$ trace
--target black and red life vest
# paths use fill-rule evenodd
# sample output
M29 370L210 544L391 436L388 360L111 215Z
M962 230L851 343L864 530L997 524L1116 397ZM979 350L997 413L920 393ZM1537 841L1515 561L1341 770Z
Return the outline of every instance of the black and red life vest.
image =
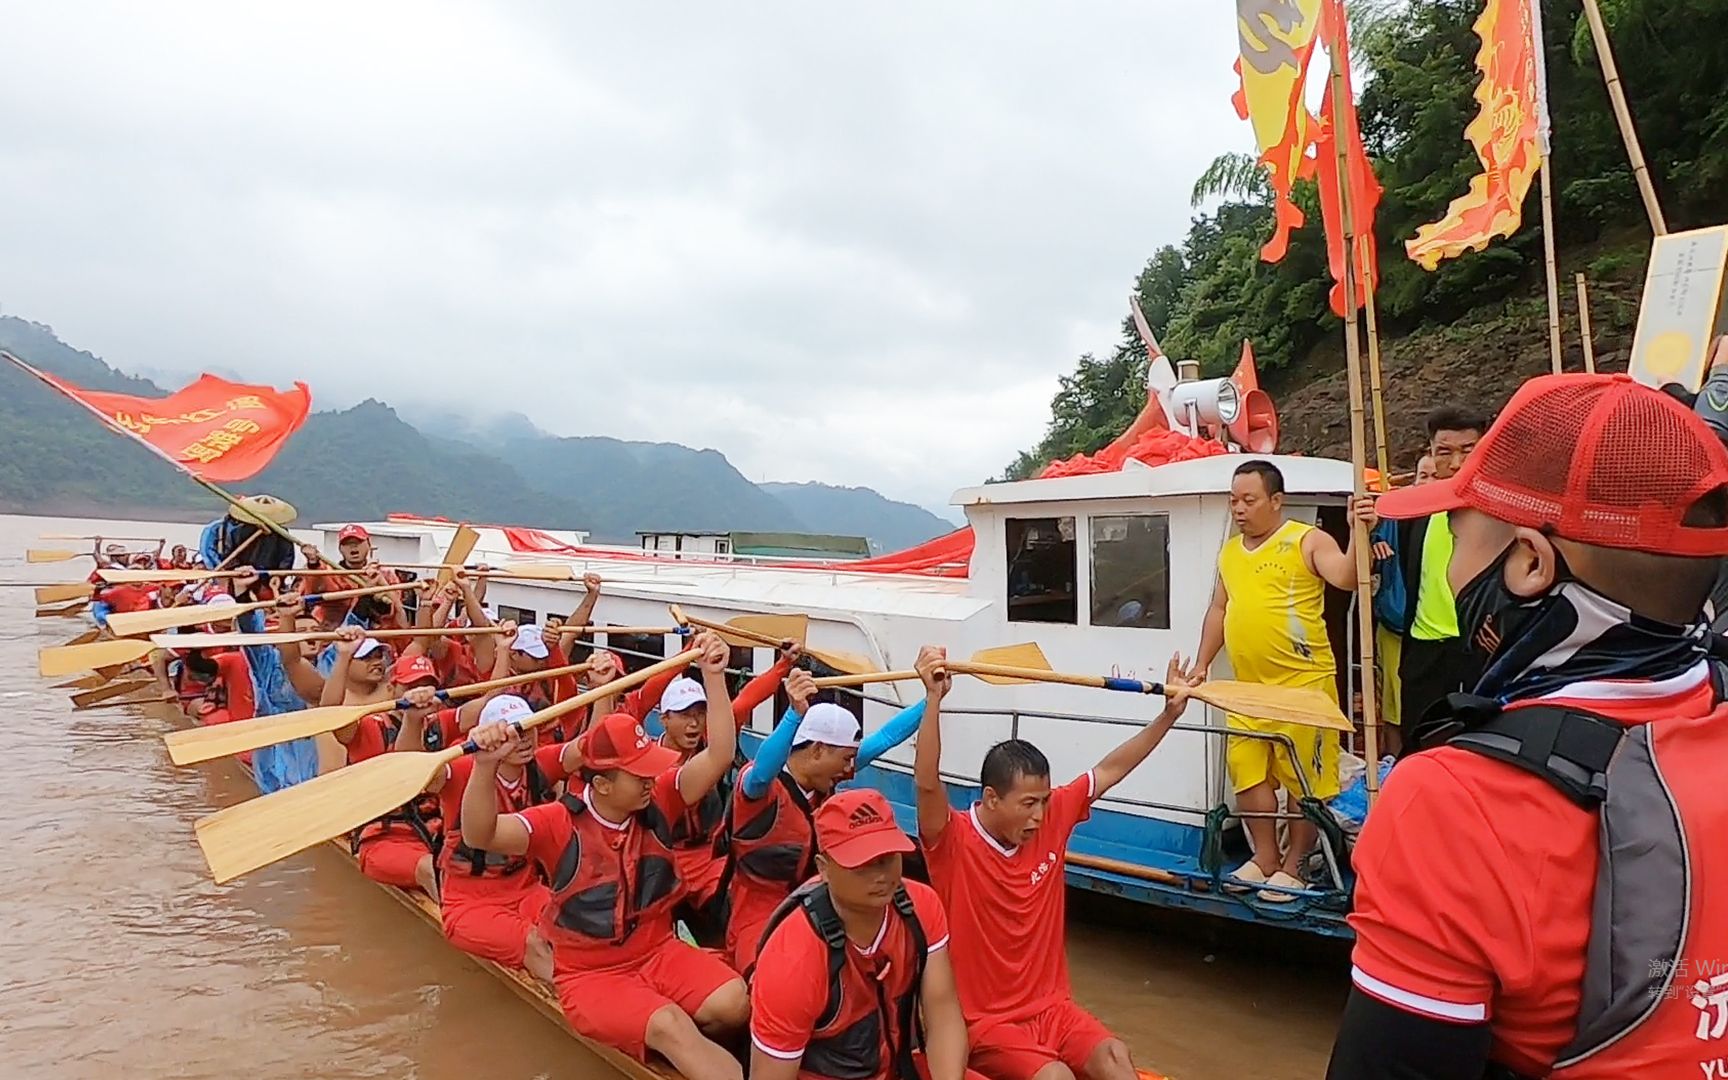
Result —
M732 871L762 882L783 884L788 892L814 875L814 857L817 852L813 815L822 798L808 799L791 776L783 771L777 775L768 799L746 800L741 784L734 790L732 800L732 826L728 831Z
M473 877L504 878L526 870L528 863L524 856L510 856L471 847L461 840L459 811L454 820L444 823L444 843L450 865L448 870L439 862L440 872L459 871ZM494 777L502 813L518 813L532 806L553 801L555 794L552 785L531 759L525 766L522 781L513 788Z
M552 897L547 909L553 938L562 933L584 946L625 944L645 918L663 915L670 921L670 910L684 894L675 863L666 818L654 804L637 813L618 846L615 833L597 820L581 796L568 792L557 801L570 813L573 833L556 863L551 882Z

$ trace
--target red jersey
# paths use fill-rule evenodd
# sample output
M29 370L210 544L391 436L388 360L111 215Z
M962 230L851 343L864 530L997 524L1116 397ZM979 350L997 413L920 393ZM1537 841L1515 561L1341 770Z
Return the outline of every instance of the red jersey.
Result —
M1599 853L1599 814L1576 805L1542 779L1472 751L1445 746L1407 758L1392 771L1351 855L1358 877L1350 923L1358 936L1353 953L1353 982L1365 993L1409 1012L1454 1022L1491 1024L1494 1036L1493 1060L1520 1073L1544 1076L1574 1034L1580 1006ZM1624 685L1606 681L1576 685L1539 703L1582 709L1631 725L1710 715L1714 707L1728 725L1728 707L1716 707L1704 664L1660 692L1661 684L1637 686L1649 696L1630 698ZM1444 837L1441 848L1411 842L1410 837Z
M477 667L471 646L460 637L445 637L443 641L442 655L432 657L438 676L438 685L445 689L471 685L483 681Z
M205 698L213 707L212 713L221 713L220 719L212 718L204 722L213 723L250 719L256 716L255 692L249 663L244 653L238 650L210 654L210 659L216 663L218 671L215 678L205 693Z
M395 726L388 710L364 716L358 723L356 733L346 745L347 764L353 765L388 752L393 744L395 736Z
M477 874L475 853L463 845L460 833L461 804L474 768L474 757L467 755L445 766L445 781L438 793L445 832L438 863L443 882L442 900L445 905L533 887L542 880L526 859L509 859L486 853L486 868ZM495 777L499 811L507 813L522 812L540 801L533 789L526 769L512 784L499 775ZM562 747L543 747L535 753L534 766L547 786L567 778L561 759Z
M94 600L108 605L113 613L129 613L150 610L156 606L157 586L152 584L133 584L113 585L100 589L95 595Z
M681 885L652 898L646 910L637 909L640 899L629 883L640 883L645 867L630 863L650 850L671 851L662 842L638 835L657 815L661 824L685 806L677 784L678 769L663 772L653 785L650 806L618 824L594 811L591 790L580 795L586 806L579 823L562 802L537 805L515 815L531 833L526 855L554 885L554 896L543 914L540 931L553 948L556 975L627 964L642 959L674 938L673 906L682 894ZM594 896L608 897L602 911L588 904L585 914L606 926L566 928L563 905L581 906L582 898L560 896L560 864L573 842L580 847L570 888Z
M929 874L947 910L953 937L952 963L964 1015L975 1036L993 1023L1027 1019L1071 997L1065 950L1065 855L1072 830L1088 817L1096 792L1095 777L1089 772L1053 791L1041 825L1033 838L1015 848L1005 848L977 821L976 810L961 813L950 810L947 824L934 842L924 841Z
M799 1080L830 1080L844 1070L823 1071L825 1043L841 1044L845 1034L859 1027L859 1022L878 1015L878 986L889 1003L916 989L911 983L920 966L912 952L916 945L903 917L891 907L885 909L883 927L869 949L849 941L841 978L839 1014L819 1029L829 1002L829 951L807 917L795 910L777 926L762 949L751 988L750 1032L753 1045L765 1054L783 1060L800 1059ZM942 904L932 888L910 880L903 883L925 937L927 955L947 948L950 930ZM870 1080L888 1080L893 1075L894 1049L888 1043L888 1031L878 1024L875 1051L877 1068ZM866 1051L846 1041L846 1058Z

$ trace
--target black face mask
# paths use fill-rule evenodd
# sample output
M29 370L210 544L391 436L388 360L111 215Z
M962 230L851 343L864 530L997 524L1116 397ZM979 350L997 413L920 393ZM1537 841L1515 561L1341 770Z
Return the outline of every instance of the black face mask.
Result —
M1455 603L1461 640L1481 670L1486 670L1499 658L1505 655L1547 612L1558 601L1557 587L1573 577L1562 556L1556 550L1557 570L1555 583L1539 596L1528 598L1517 596L1506 587L1504 570L1517 543L1510 540L1497 558L1463 587L1456 596Z

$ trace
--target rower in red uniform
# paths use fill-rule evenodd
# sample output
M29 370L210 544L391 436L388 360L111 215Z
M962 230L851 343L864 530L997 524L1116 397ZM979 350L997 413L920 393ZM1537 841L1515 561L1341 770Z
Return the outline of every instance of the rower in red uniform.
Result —
M375 561L369 533L362 525L348 524L338 532L339 564L330 568L315 545L301 545L307 568L329 568L345 571L339 575L321 575L315 592L329 592L399 583L408 579L399 571L378 566ZM370 596L322 603L331 610L321 614L321 619L339 624L351 613L373 628L406 628L409 624L400 597L390 592Z
M902 879L902 856L915 848L898 826L886 797L872 789L836 793L815 814L818 877L800 887L774 914L751 986L751 1080L960 1080L967 1075L968 1038L948 953L949 935L944 907L931 887Z
M1089 816L1091 806L1147 757L1186 708L1188 686L1178 656L1168 666L1166 704L1159 717L1114 750L1083 776L1052 790L1048 760L1034 745L1017 739L997 744L986 753L981 766L982 798L965 813L954 812L940 772L941 742L939 704L947 689L947 679L931 685L915 756L919 827L931 879L947 909L952 935L955 976L972 1040L971 1067L992 1080L1134 1080L1136 1073L1125 1044L1072 999L1065 953L1065 854L1073 829Z
M391 710L398 697L408 700L417 725L438 706L435 690L424 678L416 678L417 685L400 693L391 680L392 653L380 640L365 637L358 627L347 627L336 644L336 661L325 684L320 705L378 704L381 710L333 733L347 751L347 764L353 765L392 750L404 720ZM436 800L417 800L354 831L351 842L363 873L373 880L403 888L421 888L436 899L438 895L433 853L437 845L438 826ZM429 662L420 657L424 670L403 672L406 676L432 675ZM403 749L420 749L408 743Z
M181 657L177 691L188 714L201 725L212 725L253 718L256 714L256 699L249 661L239 648L189 650ZM204 606L210 610L212 618L205 628L208 632L225 633L234 631L234 619L221 619L222 609L236 607L234 596L224 593L212 597ZM250 751L237 755L246 766L252 765ZM186 695L196 685L196 697L187 702Z
M686 944L674 934L673 908L685 896L670 841L670 822L702 799L732 765L736 736L724 679L729 649L716 634L698 636L705 690L711 705L707 747L680 766L677 753L654 742L630 714L610 713L578 740L583 790L515 814L500 815L494 790L497 762L507 749L478 755L461 807L464 842L505 857L526 856L550 878L552 895L538 927L553 948L556 991L572 1029L642 1060L653 1050L692 1080L741 1078L738 1061L711 1039L738 1033L748 1018L748 997L742 978L712 954Z
M445 830L439 857L442 927L448 941L465 951L511 968L524 968L548 983L554 979L550 947L536 928L551 893L538 871L524 856L508 856L470 846L462 839L461 806L478 759L470 754L450 763L426 789L439 797ZM557 787L581 762L574 743L537 748L533 736L517 733L509 726L532 713L527 703L517 695L501 695L486 703L470 736L482 754L498 753L492 773L499 813L517 813L558 798Z

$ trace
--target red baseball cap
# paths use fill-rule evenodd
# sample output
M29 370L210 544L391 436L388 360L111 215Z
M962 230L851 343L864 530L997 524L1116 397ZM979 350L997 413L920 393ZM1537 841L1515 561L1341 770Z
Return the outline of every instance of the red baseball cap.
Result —
M437 680L438 676L435 665L430 658L422 654L406 654L396 660L391 670L391 680L398 685L407 686L425 679Z
M352 540L364 540L369 541L370 537L369 533L363 526L356 524L347 524L338 532L338 542L340 543Z
M891 806L883 795L874 789L862 788L840 792L827 799L817 810L814 820L818 850L844 868L853 869L889 853L908 853L914 851L914 844L897 824Z
M1728 450L1702 420L1679 402L1624 375L1569 374L1532 378L1521 387L1453 478L1387 493L1378 500L1378 514L1395 521L1468 507L1514 525L1540 529L1582 544L1682 556L1728 556L1728 528L1686 525L1682 519L1705 494L1728 485Z
M629 713L617 712L608 715L581 737L578 744L584 767L597 771L621 769L640 777L652 778L679 764L681 756L675 751L662 745L647 734L639 721Z

